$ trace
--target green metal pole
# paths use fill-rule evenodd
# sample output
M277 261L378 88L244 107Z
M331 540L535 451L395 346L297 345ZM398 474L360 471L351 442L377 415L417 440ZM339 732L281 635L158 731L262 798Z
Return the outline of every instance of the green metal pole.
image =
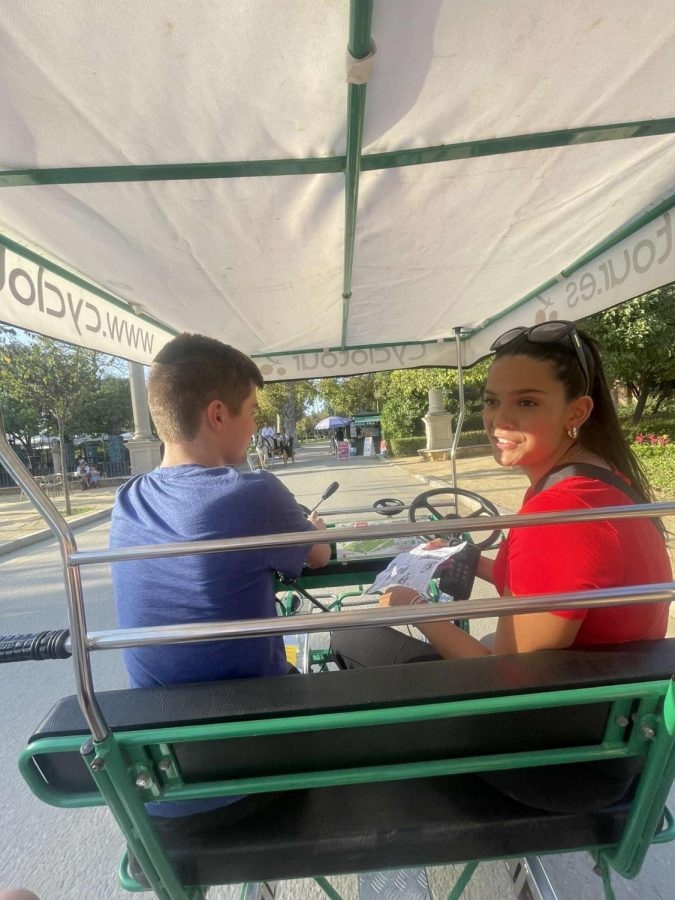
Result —
M321 876L315 876L314 880L322 889L327 896L333 900L343 900L342 896L332 887L325 877Z
M455 885L449 894L447 900L459 900L465 889L468 883L471 879L478 865L478 861L473 861L465 865Z
M204 900L203 891L198 887L186 887L181 884L155 832L138 790L134 784L114 735L110 734L101 742L86 741L80 752L93 778L125 837L130 851L134 854L159 900Z
M346 346L354 253L359 184L366 92L366 84L348 84L348 95L347 144L345 166L345 225L343 291L343 312L341 346ZM350 28L348 49L352 57L359 59L366 57L370 53L373 0L351 0L350 11Z
M675 775L675 681L671 680L661 711L657 716L641 715L636 724L637 740L648 748L646 765L641 775L634 801L618 847L603 852L602 856L616 872L626 878L634 878L639 872L648 849L659 829L664 813L669 791Z

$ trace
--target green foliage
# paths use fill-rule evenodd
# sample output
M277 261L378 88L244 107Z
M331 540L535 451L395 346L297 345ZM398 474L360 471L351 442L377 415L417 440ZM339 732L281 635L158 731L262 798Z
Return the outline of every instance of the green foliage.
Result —
M6 338L0 347L4 365L0 366L0 397L6 430L29 450L31 437L50 427L52 431L60 416L68 421L68 433L119 434L134 427L128 378L103 372L103 366L110 368L110 360L99 354L74 348L46 338L34 339L28 343Z
M297 422L306 415L316 396L316 386L311 380L266 383L264 387L258 390L258 409L255 417L258 428L266 424L276 427L278 415L282 421L282 429L295 434Z
M57 425L61 448L65 447L65 431L70 429L73 410L94 395L102 359L94 352L42 337L38 337L27 343L12 340L2 345L1 351L6 362L0 369L0 389L21 406L34 409L42 416L53 421ZM72 514L68 479L64 477L64 498L66 515ZM66 460L62 462L65 470Z
M315 415L305 416L298 421L296 429L296 436L300 441L314 440L316 436L314 428L316 424L320 421L322 415L316 414Z
M348 417L364 412L372 412L377 409L376 384L376 376L372 374L367 374L349 377L322 379L316 382L317 397L324 409L326 415L336 415Z
M670 284L590 317L583 322L583 328L599 342L606 371L610 382L616 380L627 384L637 401L633 418L634 423L639 422L650 396L661 396L661 400L672 394L675 387L675 284Z
M386 436L397 437L421 435L425 432L422 419L428 408L428 391L437 387L444 391L446 408L456 414L458 409L458 386L457 371L453 369L422 369L399 370L376 374L376 394L381 402L382 428ZM481 405L482 391L490 361L482 361L464 372L465 397L467 405L467 414L473 425ZM477 425L482 426L482 419Z
M80 401L73 411L70 426L71 433L80 434L119 434L133 430L133 417L129 379L109 375L99 379L93 393Z
M36 410L39 415L52 419L55 423L64 424L76 406L92 396L96 388L100 364L96 353L39 336L28 344L13 341L3 344L2 352L8 362L0 371L0 389L18 404Z
M5 432L22 445L29 455L32 450L32 439L42 428L44 424L44 418L34 406L21 403L8 394L0 375L0 407L3 417Z
M408 396L402 396L397 399L385 402L381 408L381 426L382 432L385 436L400 437L410 437L414 435L422 435L424 431L424 426L421 420L426 410L424 403L419 398ZM422 437L422 442L426 439Z
M643 469L651 486L657 495L669 498L674 497L675 475L675 443L665 445L639 444L632 444L631 446Z

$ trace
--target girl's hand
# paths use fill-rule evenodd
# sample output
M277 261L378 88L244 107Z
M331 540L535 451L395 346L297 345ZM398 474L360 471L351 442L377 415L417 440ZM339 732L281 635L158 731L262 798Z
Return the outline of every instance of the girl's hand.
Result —
M385 607L415 605L426 602L417 591L407 587L399 586L394 586L380 596L379 606Z
M437 549L449 546L448 540L441 538L436 538L423 545L422 549L429 550Z

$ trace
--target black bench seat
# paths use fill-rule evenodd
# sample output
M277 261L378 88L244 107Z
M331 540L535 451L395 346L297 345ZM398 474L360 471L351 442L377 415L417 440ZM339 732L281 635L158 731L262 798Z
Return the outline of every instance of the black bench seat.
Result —
M274 880L552 852L615 844L620 839L631 808L634 775L643 763L640 753L630 758L517 770L525 795L515 799L512 782L499 791L499 775L483 777L471 772L401 780L381 780L289 791L257 816L216 832L162 834L163 846L185 884L215 884L267 879ZM124 747L124 734L147 729L279 719L286 725L294 717L426 706L450 702L525 697L534 693L669 681L675 670L675 640L662 640L606 651L546 651L527 655L425 663L313 675L105 692L97 695L104 716ZM337 721L328 729L174 742L171 748L185 784L224 779L325 772L418 762L479 759L484 756L601 745L613 708L612 699L601 696L594 700L547 708L523 699L521 709L479 712L475 706L457 715L346 728ZM36 765L51 788L77 795L96 790L91 775L76 749L75 741L89 734L74 696L58 702L31 738ZM528 804L527 783L541 781L543 772L557 795L571 793L578 782L584 802L565 809L542 809ZM41 739L68 736L74 739L73 750L40 753Z

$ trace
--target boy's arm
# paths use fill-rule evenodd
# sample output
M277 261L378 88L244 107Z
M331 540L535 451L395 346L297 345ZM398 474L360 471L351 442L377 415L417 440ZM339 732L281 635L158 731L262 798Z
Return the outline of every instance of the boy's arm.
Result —
M319 568L327 565L330 558L331 551L330 544L313 544L304 564L310 568ZM325 530L326 526L323 520L313 511L307 519L319 530Z

